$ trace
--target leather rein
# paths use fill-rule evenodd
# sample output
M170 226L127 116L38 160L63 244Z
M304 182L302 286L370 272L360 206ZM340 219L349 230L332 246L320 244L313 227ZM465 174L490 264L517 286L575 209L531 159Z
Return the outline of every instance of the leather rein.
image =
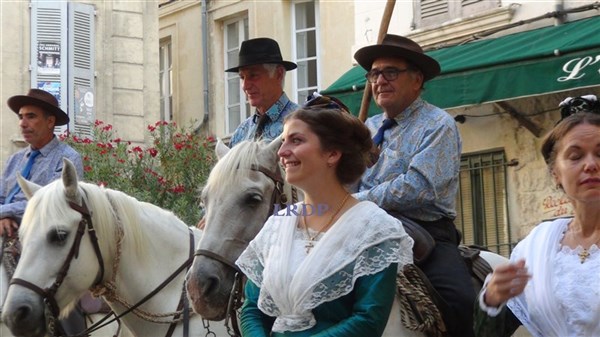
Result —
M203 256L217 261L233 269L235 273L233 285L231 290L226 313L225 326L229 335L233 337L237 337L241 336L237 320L237 311L241 306L243 302L243 282L244 275L235 263L218 254L208 250L202 249L196 249L194 256ZM284 190L284 179L280 170L277 169L274 171L267 168L262 165L252 165L250 169L259 172L263 174L274 182L275 186L271 199L268 217L274 211L275 205L279 205L281 210L287 206L287 196ZM298 201L293 189L292 194L293 203ZM232 327L229 326L230 320Z

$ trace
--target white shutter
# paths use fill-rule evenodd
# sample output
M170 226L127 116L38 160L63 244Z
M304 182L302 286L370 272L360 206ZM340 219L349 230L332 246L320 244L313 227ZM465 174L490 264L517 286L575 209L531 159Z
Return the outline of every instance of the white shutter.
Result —
M68 85L69 91L68 100L69 112L74 129L74 133L80 136L92 137L92 128L96 119L95 106L95 87L94 74L95 70L94 29L95 19L94 15L95 9L93 5L78 3L69 3L68 26L72 29L69 29L68 38L70 48L68 52Z
M66 35L67 29L66 24L67 6L67 2L62 2L54 1L50 2L38 0L31 2L31 87L41 89L50 92L58 99L61 109L68 112L66 96L68 92L66 86L67 70L67 66L65 62L66 57L67 43ZM66 130L67 126L62 126L55 129L55 133L60 134Z

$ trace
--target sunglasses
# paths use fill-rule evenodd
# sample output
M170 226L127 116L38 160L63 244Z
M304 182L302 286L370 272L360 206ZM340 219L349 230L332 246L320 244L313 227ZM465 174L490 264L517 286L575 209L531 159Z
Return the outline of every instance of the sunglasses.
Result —
M306 101L302 107L305 108L316 107L330 109L338 109L343 110L350 113L349 108L340 100L334 97L321 95L315 91L314 93L308 96Z
M569 97L560 103L559 106L561 114L561 119L557 123L557 124L566 118L570 116L579 112L589 112L593 113L600 114L600 103L597 99L595 95L586 95L573 98Z

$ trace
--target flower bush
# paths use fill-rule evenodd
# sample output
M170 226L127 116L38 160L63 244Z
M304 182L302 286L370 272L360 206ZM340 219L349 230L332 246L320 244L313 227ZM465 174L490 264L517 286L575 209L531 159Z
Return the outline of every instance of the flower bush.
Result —
M112 125L96 120L91 138L81 138L74 135L65 134L60 138L81 153L84 167L84 181L96 183L125 193L142 201L148 202L172 211L189 225L195 225L202 216L198 200L199 188L203 186L214 163L213 151L215 138L197 135L189 129L180 128L173 122L159 121L147 127L152 141L150 147L135 146L117 137Z

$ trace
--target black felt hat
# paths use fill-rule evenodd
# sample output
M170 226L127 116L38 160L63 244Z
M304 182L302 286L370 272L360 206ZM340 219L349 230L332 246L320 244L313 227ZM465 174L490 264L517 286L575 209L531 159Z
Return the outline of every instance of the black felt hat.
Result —
M70 120L66 112L60 109L57 99L50 93L43 90L33 88L29 90L28 95L18 95L10 97L7 101L8 106L16 113L18 114L22 106L31 105L37 106L52 114L56 117L56 121L55 125L58 126L68 124Z
M268 38L256 38L254 39L250 39L242 42L238 58L238 66L227 69L225 72L238 72L239 68L246 66L260 64L282 64L287 71L298 68L296 64L292 62L283 60L279 46L275 40Z

